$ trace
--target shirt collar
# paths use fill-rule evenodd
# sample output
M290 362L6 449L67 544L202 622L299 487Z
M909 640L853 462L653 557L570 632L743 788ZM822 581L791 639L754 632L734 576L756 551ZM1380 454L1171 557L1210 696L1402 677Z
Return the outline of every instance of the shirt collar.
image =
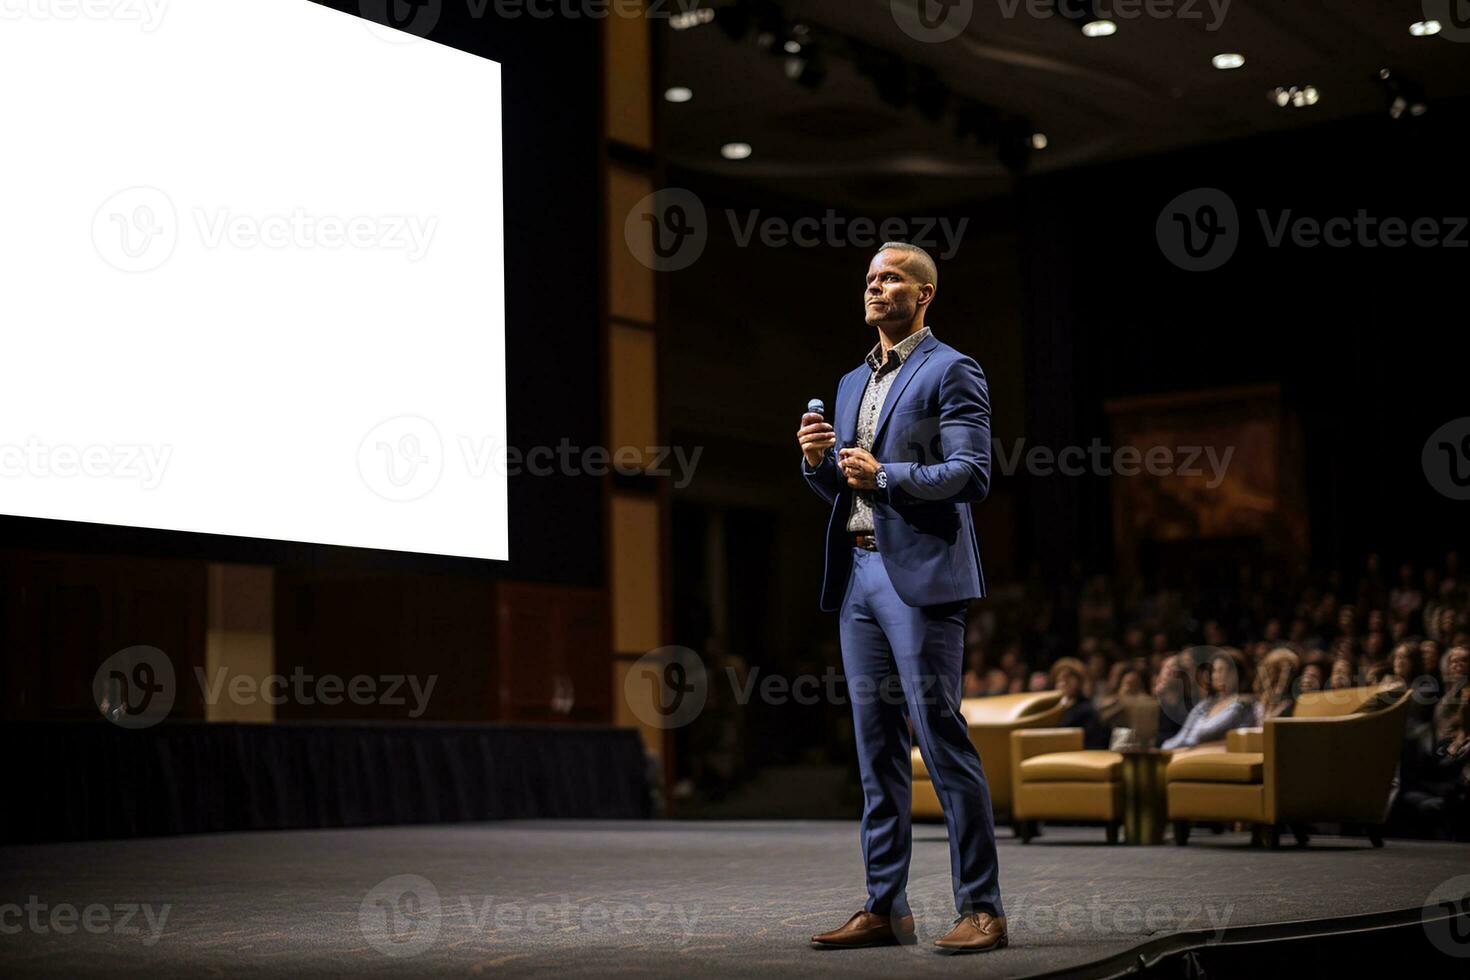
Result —
M890 348L886 365L883 360L882 343L875 344L866 357L866 361L873 372L880 372L889 364L901 365L918 345L931 335L930 327L925 326Z

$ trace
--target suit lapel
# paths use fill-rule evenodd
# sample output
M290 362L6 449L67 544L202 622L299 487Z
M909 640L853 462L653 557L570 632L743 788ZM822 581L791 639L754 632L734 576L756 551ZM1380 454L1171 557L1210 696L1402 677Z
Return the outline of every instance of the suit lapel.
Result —
M856 379L857 373L853 372L843 378L839 386L836 409L836 425L839 449L856 439L857 424L862 398L863 387Z
M903 363L894 382L887 395L881 408L874 435L874 448L879 445L885 424L909 383L938 345L936 338L931 334L910 355Z

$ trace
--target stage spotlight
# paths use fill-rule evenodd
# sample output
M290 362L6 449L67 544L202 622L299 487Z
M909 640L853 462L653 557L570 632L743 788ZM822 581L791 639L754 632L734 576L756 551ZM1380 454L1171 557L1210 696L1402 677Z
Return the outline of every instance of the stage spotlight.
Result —
M721 156L728 160L737 161L748 159L753 154L753 149L750 144L742 142L730 142L721 147Z
M1278 106L1284 108L1290 107L1295 108L1309 107L1317 104L1319 97L1317 89L1311 85L1302 86L1278 87L1268 93L1268 97Z
M1237 69L1243 66L1245 62L1244 56L1238 53L1231 52L1216 54L1212 59L1212 66L1218 70L1230 70Z
M1031 135L1031 145L1034 150L1044 150L1049 144L1048 137L1043 133L1038 132Z
M680 31L686 30L709 23L715 19L716 15L714 8L699 8L672 14L669 19L670 26L673 30Z
M1093 18L1082 24L1081 31L1085 37L1092 38L1111 36L1117 32L1117 25L1114 21L1103 18Z
M1384 68L1377 74L1384 89L1390 118L1399 119L1405 116L1418 117L1427 113L1427 100L1422 86L1416 82L1401 75L1388 68Z
M682 86L675 86L667 89L665 93L665 98L667 102L679 104L686 103L693 99L693 93L690 88Z
M1439 34L1442 29L1441 23L1437 20L1429 19L1431 20L1417 21L1410 25L1409 30L1412 36L1418 37L1433 36Z

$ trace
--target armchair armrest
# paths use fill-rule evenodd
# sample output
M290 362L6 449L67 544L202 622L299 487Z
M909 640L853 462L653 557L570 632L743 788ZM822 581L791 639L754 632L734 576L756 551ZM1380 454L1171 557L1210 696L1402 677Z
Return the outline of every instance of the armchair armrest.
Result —
M1084 747L1084 731L1079 728L1033 728L1016 730L1011 733L1011 758L1013 775L1018 773L1021 762L1028 758L1049 753L1069 751L1081 751Z
M1408 698L1407 694L1392 707L1370 713L1338 717L1292 717L1267 719L1263 729L1265 804L1268 820L1329 820L1372 823L1382 822L1391 784L1400 756Z
M1264 738L1263 728L1258 727L1233 729L1227 733L1226 742L1227 751L1236 752L1263 752Z

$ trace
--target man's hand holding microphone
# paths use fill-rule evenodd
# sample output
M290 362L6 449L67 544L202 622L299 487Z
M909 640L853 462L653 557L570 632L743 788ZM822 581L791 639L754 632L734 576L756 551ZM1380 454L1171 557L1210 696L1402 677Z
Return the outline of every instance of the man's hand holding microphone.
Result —
M809 403L798 430L798 441L809 468L814 469L821 465L827 451L836 445L836 437L834 428L824 420L825 406L821 399L812 399ZM879 470L879 463L868 450L855 447L845 447L838 452L838 463L850 487L858 489L872 490L877 488L876 476Z

